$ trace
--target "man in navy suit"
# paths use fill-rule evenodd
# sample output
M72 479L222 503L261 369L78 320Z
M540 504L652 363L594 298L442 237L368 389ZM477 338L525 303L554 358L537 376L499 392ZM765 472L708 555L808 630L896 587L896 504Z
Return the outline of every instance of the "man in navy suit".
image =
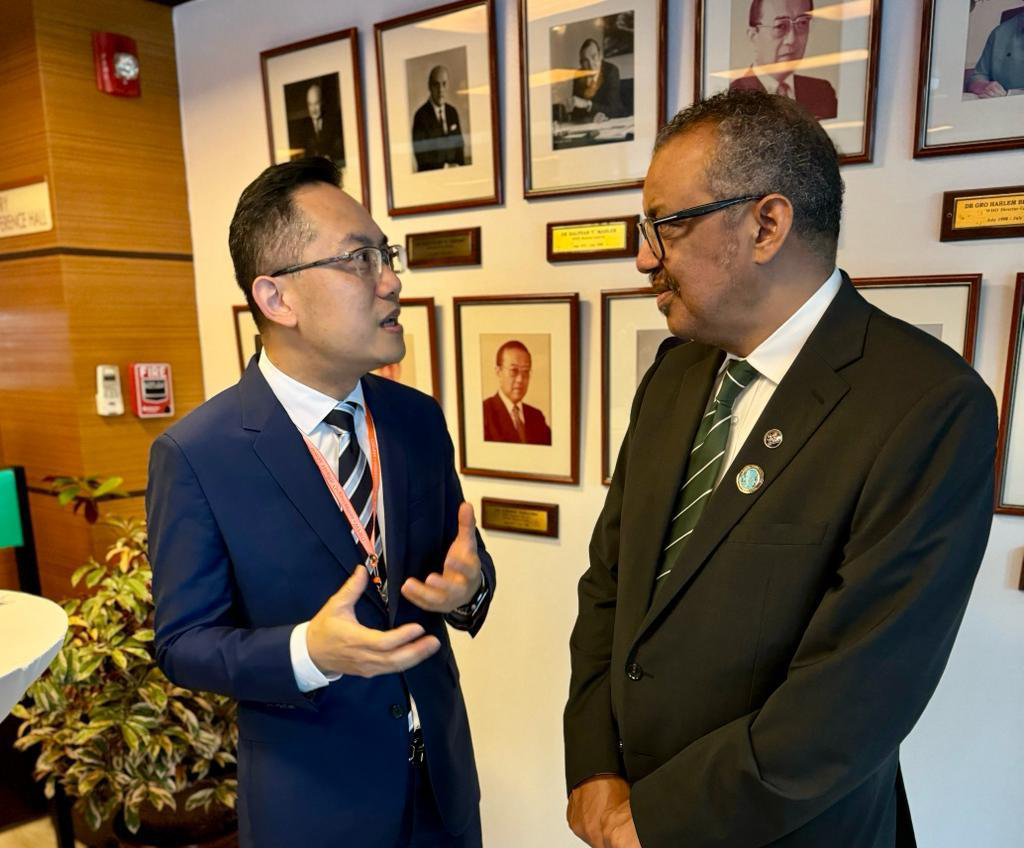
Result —
M446 625L477 633L495 589L495 573L453 469L453 450L441 411L430 396L367 373L404 355L399 309L401 247L391 246L363 207L339 189L339 172L327 159L307 157L266 169L241 195L229 233L234 270L259 327L264 346L237 384L209 400L157 439L152 448L147 503L156 610L156 658L168 677L183 686L227 694L239 700L239 820L242 846L274 848L356 845L367 848L480 846L479 791L469 727Z
M499 383L499 392L483 401L484 441L515 442L539 445L551 445L551 431L542 411L522 401L529 387L532 364L531 355L524 344L514 339L501 345L497 351L495 372Z
M814 12L813 0L751 0L748 18L748 35L754 50L754 62L744 75L730 83L730 90L756 90L794 99L819 120L836 118L838 105L835 90L827 80L793 73L804 57Z
M444 66L438 65L431 70L428 83L430 98L415 112L413 124L413 148L418 172L465 165L465 147L458 112L447 100L449 72Z

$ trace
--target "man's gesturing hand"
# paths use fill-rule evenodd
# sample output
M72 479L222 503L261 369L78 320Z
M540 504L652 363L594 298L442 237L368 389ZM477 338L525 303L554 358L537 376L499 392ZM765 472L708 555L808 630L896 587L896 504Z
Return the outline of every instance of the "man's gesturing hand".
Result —
M403 596L417 606L428 611L448 613L468 603L474 596L481 586L481 565L477 549L475 516L472 505L463 501L458 512L458 534L450 547L444 562L442 573L431 572L424 581L413 578L408 578L400 588Z
M324 605L311 621L306 634L307 648L311 659L320 670L328 674L338 674L368 677L405 670L420 663L438 650L441 644L436 637L425 635L422 625L410 623L388 631L382 631L362 626L357 620L354 609L356 603L368 585L368 573L364 566L358 566L346 582Z
M624 802L628 802L630 791L629 784L623 779L615 775L598 775L582 782L573 789L569 798L567 813L567 819L572 832L593 848L605 848L604 822Z

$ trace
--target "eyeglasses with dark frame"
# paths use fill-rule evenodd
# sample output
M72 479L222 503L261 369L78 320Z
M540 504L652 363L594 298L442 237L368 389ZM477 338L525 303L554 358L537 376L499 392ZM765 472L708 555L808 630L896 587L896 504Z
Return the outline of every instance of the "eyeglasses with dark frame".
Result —
M385 265L398 275L407 269L407 258L404 245L396 244L383 246L366 246L338 255L310 262L285 267L269 274L270 277L277 277L319 267L349 263L352 267L340 269L357 275L369 282L379 281Z
M759 30L765 28L771 29L773 37L777 39L785 38L792 31L801 36L808 34L812 20L812 15L803 15L793 18L779 16L770 23L761 23L753 25L752 29Z
M660 260L665 257L665 250L658 228L663 225L706 215L737 204L764 199L764 195L750 195L715 201L675 212L669 215L656 218L645 217L638 222L638 227L640 234L653 252L656 258Z

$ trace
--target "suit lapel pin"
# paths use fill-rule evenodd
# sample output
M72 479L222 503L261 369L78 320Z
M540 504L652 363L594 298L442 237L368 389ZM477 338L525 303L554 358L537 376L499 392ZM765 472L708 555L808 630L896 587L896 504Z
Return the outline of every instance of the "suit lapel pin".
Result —
M744 494L751 494L760 488L764 481L764 472L762 468L752 464L744 466L736 476L736 485L740 492Z
M783 433L778 429L773 428L766 432L763 440L766 447L770 449L778 448L783 442Z

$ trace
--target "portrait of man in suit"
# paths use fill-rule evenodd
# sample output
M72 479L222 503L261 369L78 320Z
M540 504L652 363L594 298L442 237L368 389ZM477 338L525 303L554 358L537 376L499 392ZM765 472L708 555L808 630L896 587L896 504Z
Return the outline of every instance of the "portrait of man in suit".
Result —
M974 64L966 69L965 76L966 82L965 93L980 98L1004 97L1024 94L1024 4L1016 0L1000 0L991 4L971 4L970 19L968 30L968 51L976 40L983 20L987 20L989 28L983 42L983 47ZM999 22L992 27L993 16Z
M579 67L582 73L573 80L572 95L566 106L567 119L576 122L599 122L625 114L621 94L620 74L617 67L604 59L603 49L595 38L587 38L581 45L579 53Z
M417 110L414 115L412 129L413 150L418 172L466 165L465 144L458 110L449 102L449 87L450 73L447 67L439 64L431 68L428 78L429 97Z
M236 274L264 343L238 383L212 398L159 436L151 448L147 509L155 605L155 651L160 668L178 685L225 694L238 700L238 809L241 846L331 848L339 845L480 848L479 788L468 721L448 628L479 632L495 589L495 572L453 468L453 450L442 412L432 397L368 372L401 360L405 349L399 302L405 249L389 242L365 209L339 188L339 173L327 158L297 159L268 168L241 193L227 239Z
M900 746L927 706L949 657L987 542L993 511L993 471L997 426L994 397L980 376L947 344L869 304L836 265L843 195L837 152L822 125L790 99L757 91L730 91L689 106L659 131L644 185L638 270L648 276L670 333L636 392L606 499L592 535L589 567L579 581L577 619L570 639L571 683L564 719L569 825L590 846L661 848L720 846L910 848L916 842L900 766Z
M292 159L314 156L322 156L331 160L339 169L344 167L345 160L341 118L338 74L330 75L284 85L288 115L295 115L288 122L289 145Z
M517 340L508 340L498 348L495 359L495 373L498 384L497 392L483 401L483 414L484 440L495 442L513 442L537 445L551 445L551 431L542 411L536 407L524 402L530 383L533 358L525 344Z
M747 22L747 36L753 49L753 61L745 73L730 84L730 90L757 90L794 99L820 120L837 117L837 96L832 84L826 79L795 73L804 57L813 21L814 0L750 0Z

